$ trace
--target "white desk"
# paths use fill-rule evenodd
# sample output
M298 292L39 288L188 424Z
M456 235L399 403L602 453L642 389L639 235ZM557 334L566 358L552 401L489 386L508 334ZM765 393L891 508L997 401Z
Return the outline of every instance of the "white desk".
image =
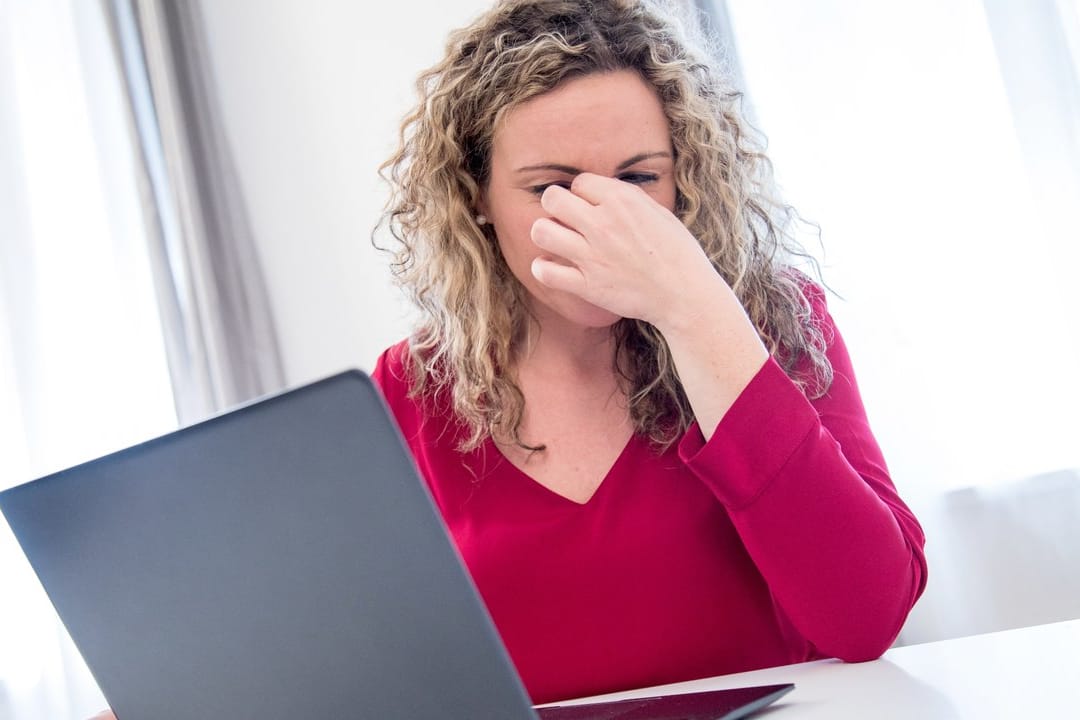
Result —
M895 718L922 720L986 718L1080 718L1080 619L1064 622L891 649L878 661L856 664L827 660L784 666L650 689L602 696L606 699L620 699L676 691L696 691L795 682L795 689L769 708L752 717L773 720L828 718L835 720L888 720Z

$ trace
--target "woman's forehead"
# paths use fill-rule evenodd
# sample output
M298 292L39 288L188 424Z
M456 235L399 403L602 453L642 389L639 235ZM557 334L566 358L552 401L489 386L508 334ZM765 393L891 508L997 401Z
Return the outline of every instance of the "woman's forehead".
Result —
M670 129L663 107L655 90L635 72L627 70L607 73L597 73L567 80L555 88L509 109L503 116L494 133L493 161L530 164L556 161L560 155L593 156L611 153L621 157L643 152L655 152L670 149Z

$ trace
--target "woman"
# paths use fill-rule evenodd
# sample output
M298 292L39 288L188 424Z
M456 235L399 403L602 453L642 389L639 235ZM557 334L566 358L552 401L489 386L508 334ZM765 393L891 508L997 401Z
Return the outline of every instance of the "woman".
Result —
M738 98L659 6L637 0L506 0L450 38L445 59L419 78L420 103L403 125L401 147L385 165L395 193L386 219L397 242L394 270L423 313L414 337L384 352L374 373L535 703L833 656L853 661L876 658L892 643L925 583L922 529L895 492L861 404L848 356L818 287L787 264L801 252L785 231L791 211L770 198L765 157L751 147L737 110Z
M769 197L766 158L751 147L736 108L739 99L657 5L638 0L505 0L450 39L445 59L419 79L420 103L403 125L401 147L386 165L395 193L386 218L396 240L395 272L423 314L414 336L383 353L374 373L534 702L545 702L833 656L852 661L876 658L891 644L925 583L922 530L893 487L862 407L847 353L818 287L786 264L801 252L784 230L791 211Z

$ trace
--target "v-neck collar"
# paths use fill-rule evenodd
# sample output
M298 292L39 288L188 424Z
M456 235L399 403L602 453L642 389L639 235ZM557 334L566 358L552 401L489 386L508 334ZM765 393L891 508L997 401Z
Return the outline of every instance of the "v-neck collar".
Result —
M508 473L514 477L528 491L538 497L542 497L566 507L582 509L595 506L607 487L612 484L612 477L629 456L637 438L636 433L632 433L623 447L603 476L602 480L587 500L579 502L559 493L540 482L507 458L497 446L490 436L485 440L485 449L496 462L496 466L505 464Z

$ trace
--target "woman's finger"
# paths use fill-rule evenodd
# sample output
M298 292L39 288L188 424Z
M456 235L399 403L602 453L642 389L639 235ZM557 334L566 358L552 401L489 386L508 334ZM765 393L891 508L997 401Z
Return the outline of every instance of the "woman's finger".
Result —
M588 245L587 241L581 234L551 218L540 218L535 221L531 229L531 238L538 247L550 254L564 258L575 265L579 262Z
M569 191L574 195L584 200L591 205L595 206L599 205L617 193L626 191L631 186L619 179L591 173L581 173L574 178Z
M583 274L577 267L561 264L550 259L542 257L537 257L532 261L531 270L534 277L541 283L550 288L580 295L585 291L587 285Z
M594 205L565 188L557 185L551 185L545 189L540 200L542 208L550 215L566 225L586 235L592 228L592 220L595 209Z

